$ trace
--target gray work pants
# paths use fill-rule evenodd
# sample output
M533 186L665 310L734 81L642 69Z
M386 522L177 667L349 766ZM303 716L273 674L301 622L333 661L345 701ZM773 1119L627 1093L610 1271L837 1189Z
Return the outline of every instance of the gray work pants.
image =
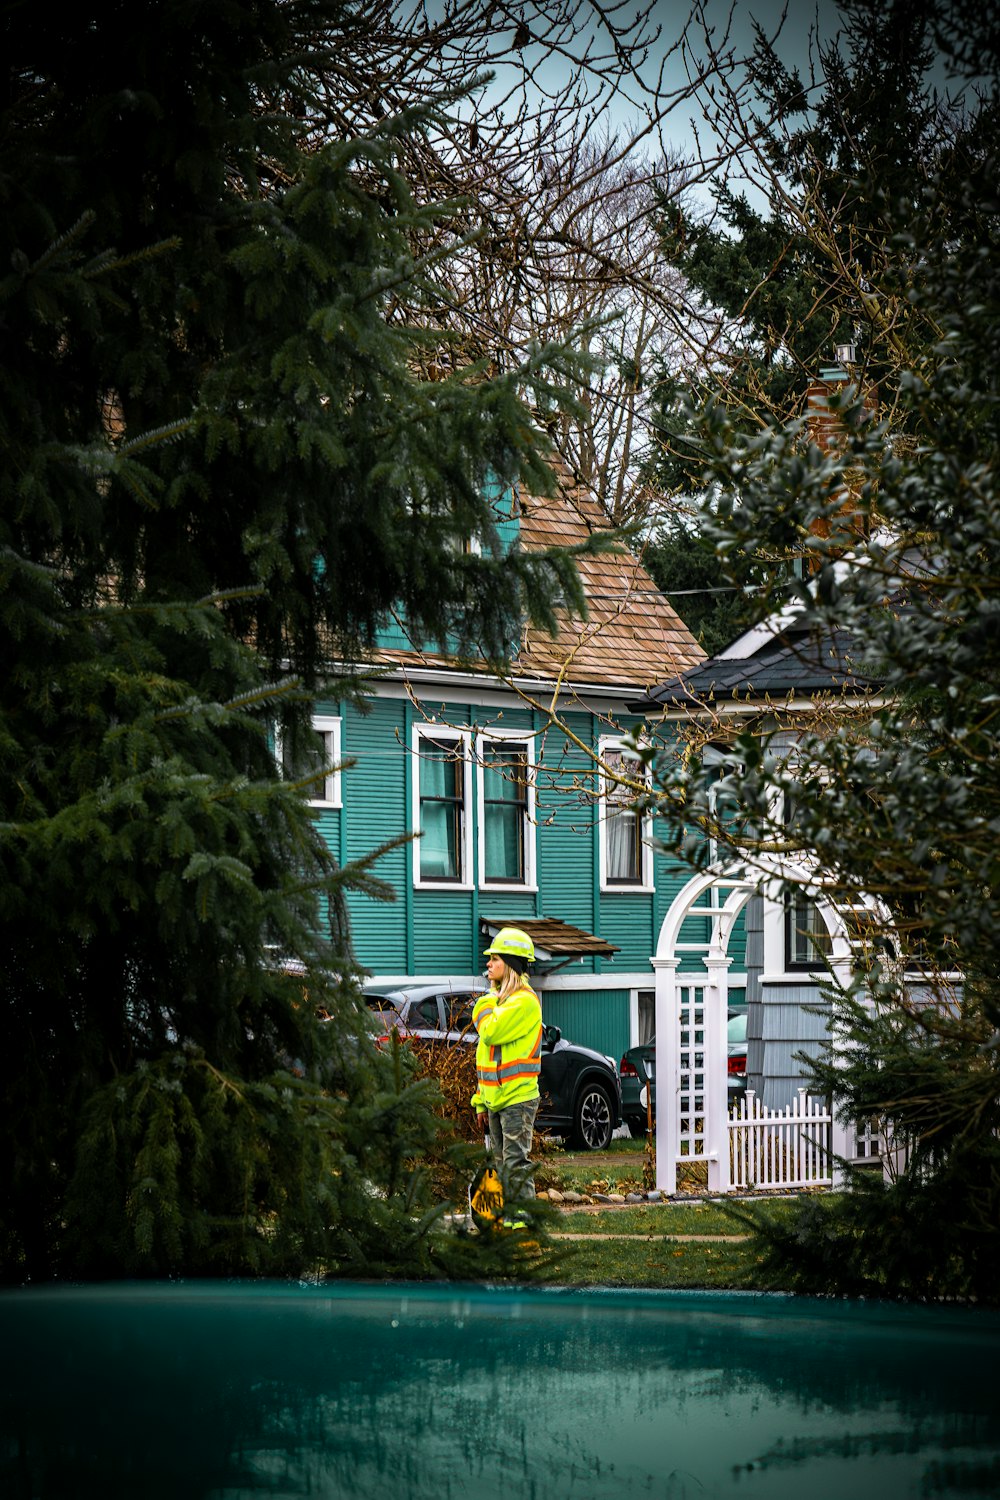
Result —
M488 1111L490 1137L493 1153L500 1168L504 1187L505 1199L509 1201L519 1198L534 1199L535 1188L530 1155L535 1119L539 1105L538 1097L494 1111Z

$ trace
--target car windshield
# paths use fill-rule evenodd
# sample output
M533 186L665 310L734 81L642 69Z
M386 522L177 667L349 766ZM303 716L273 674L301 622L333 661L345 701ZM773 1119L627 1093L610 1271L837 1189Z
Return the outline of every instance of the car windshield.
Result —
M369 1007L376 1009L385 1008L386 1001L396 1007L406 996L395 987L385 986L366 986L364 988L364 996Z

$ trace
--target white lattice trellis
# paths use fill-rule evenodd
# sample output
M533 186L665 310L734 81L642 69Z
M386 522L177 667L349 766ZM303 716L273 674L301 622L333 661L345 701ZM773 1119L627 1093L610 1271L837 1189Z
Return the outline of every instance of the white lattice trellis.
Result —
M679 1000L677 1108L679 1112L677 1137L679 1158L702 1158L706 1155L705 1114L705 994L703 985L681 985L679 989Z
M667 1048L658 1050L656 1155L658 1188L670 1195L676 1191L678 1163L693 1160L706 1160L708 1191L725 1193L749 1180L784 1185L840 1181L836 1160L856 1154L847 1128L833 1118L820 1119L810 1103L807 1118L798 1119L798 1109L781 1121L755 1116L754 1122L743 1121L743 1135L731 1132L726 1072L726 1032L729 964L728 947L736 920L754 890L765 888L781 893L790 882L808 890L831 936L829 964L835 978L847 981L853 951L845 917L808 864L763 856L754 872L737 866L697 874L677 895L663 921L653 966L656 973L656 1036L667 1040ZM699 960L703 975L680 972ZM798 1163L790 1178L786 1168L767 1163Z

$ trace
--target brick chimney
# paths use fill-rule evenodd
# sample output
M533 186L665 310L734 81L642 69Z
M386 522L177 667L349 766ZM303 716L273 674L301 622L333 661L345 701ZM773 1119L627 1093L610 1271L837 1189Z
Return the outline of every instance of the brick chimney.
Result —
M855 362L855 345L845 343L835 345L835 363L822 369L807 390L807 429L810 440L826 453L837 454L845 446L840 414L830 408L830 395L858 378L851 368ZM849 476L841 491L843 496L842 513L855 512L855 489ZM856 537L864 536L868 529L868 518L856 513L851 523L851 531ZM828 537L831 529L829 519L821 518L811 523L810 530L813 535ZM874 387L868 387L864 394L866 408L873 413L878 410Z

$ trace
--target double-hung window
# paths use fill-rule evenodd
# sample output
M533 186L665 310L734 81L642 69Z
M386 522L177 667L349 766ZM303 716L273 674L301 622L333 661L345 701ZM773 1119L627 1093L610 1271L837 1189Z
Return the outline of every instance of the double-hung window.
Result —
M600 835L602 887L609 890L652 890L652 851L649 842L651 820L640 812L636 804L641 794L639 788L648 785L648 771L641 761L618 741L602 741L599 748L600 758L606 770L601 772Z
M414 875L417 885L467 886L470 882L470 773L469 736L459 731L421 727L416 734L414 784L414 828L421 836L414 842Z
M284 779L302 782L308 801L315 807L338 808L342 806L340 761L341 757L341 720L339 716L313 715L310 729L296 735L279 730L276 735L275 752Z
M827 957L832 950L832 939L817 904L801 891L797 890L786 895L785 918L785 953L786 969L790 971L825 969Z
M477 741L477 757L479 769L479 882L481 886L533 888L535 884L534 838L534 784L532 774L532 740L507 733L482 734Z

